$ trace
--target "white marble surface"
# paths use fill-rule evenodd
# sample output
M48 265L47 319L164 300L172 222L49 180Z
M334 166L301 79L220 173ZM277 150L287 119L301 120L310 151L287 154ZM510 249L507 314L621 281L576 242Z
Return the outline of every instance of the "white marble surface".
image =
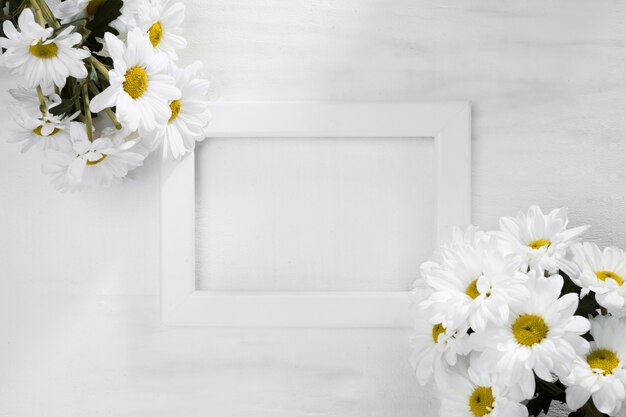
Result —
M589 236L601 243L626 246L626 163L626 5L623 1L571 0L540 1L486 0L313 1L297 0L188 0L187 32L191 47L181 58L201 57L211 75L215 96L227 100L471 100L473 104L473 221L485 227L495 226L497 216L536 202L547 207L569 205L574 223L594 223ZM165 328L158 324L158 166L153 160L124 187L86 194L60 195L52 191L40 173L35 154L18 155L16 147L5 143L10 125L4 112L0 116L0 302L0 417L197 416L381 417L435 416L435 400L414 383L407 363L407 332L394 330L212 330L204 328ZM1 91L11 84L6 72L1 72Z

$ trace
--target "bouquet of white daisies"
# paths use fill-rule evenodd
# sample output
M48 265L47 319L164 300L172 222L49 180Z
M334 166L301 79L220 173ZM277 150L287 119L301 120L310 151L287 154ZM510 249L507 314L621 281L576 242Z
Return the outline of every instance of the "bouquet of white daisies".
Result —
M141 166L147 155L162 145L164 157L179 158L193 150L196 141L201 140L210 118L208 98L208 82L197 77L201 66L197 63L182 68L177 65L177 51L186 47L186 41L180 34L185 11L182 3L164 0L7 0L3 9L0 64L22 77L22 85L9 91L14 100L10 107L17 129L11 133L11 141L22 143L23 152L35 147L43 153L43 172L51 175L53 183L58 190L71 190L97 186L108 186L123 179L129 171Z
M441 401L440 415L448 417L522 417L547 413L554 401L564 403L571 411L570 417L597 416L626 416L626 252L616 247L601 249L593 243L581 242L579 237L588 227L569 228L566 209L556 209L545 215L538 207L532 207L525 213L500 219L500 230L487 232L471 227L464 232L456 231L452 239L441 248L435 261L424 263L412 294L415 333L412 340L412 363L420 384L436 383Z

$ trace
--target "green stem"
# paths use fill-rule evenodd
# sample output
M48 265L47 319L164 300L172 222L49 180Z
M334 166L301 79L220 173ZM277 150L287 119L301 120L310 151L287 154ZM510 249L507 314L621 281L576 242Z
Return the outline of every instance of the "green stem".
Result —
M44 97L42 89L40 85L39 84L36 88L37 93L40 105L40 111L44 117L47 113L47 107L45 101L45 97Z
M103 64L98 60L92 56L90 56L89 59L95 69L108 81L109 79L108 71L109 71L104 64Z
M12 14L7 15L3 16L3 21L10 20L12 20L18 17L21 13L27 6L28 0L23 0L20 4L13 12Z
M41 11L43 16L47 22L52 28L56 29L60 28L60 24L59 23L56 19L54 15L46 3L45 0L36 0Z
M85 117L86 129L87 135L90 141L93 141L93 126L91 114L89 106L88 87L86 82L82 82L82 89L84 109Z
M43 16L42 10L37 1L38 0L30 0L31 6L33 8L35 17L37 21L41 26L45 28L45 20Z
M37 2L37 0L30 0L31 5L34 11L35 16L38 23L45 29L45 21L42 14L42 11ZM39 101L40 105L40 110L43 116L47 115L47 110L45 102L45 98L40 85L39 84L36 88Z

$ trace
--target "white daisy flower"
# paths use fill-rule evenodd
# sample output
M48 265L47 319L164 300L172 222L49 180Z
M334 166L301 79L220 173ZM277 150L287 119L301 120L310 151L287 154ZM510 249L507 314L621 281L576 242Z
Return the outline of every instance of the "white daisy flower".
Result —
M44 163L44 172L52 175L52 183L59 191L78 190L85 188L99 186L107 186L120 181L131 170L142 165L144 156L132 150L137 141L131 140L126 140L128 133L123 130L117 130L111 127L104 129L100 137L90 142L87 137L85 124L72 122L70 128L73 146L69 151L47 151Z
M611 313L619 315L624 315L626 308L626 252L616 247L608 247L601 251L596 244L585 242L571 247L574 258L574 262L578 268L579 273L572 276L572 280L582 287L581 295L585 295L590 291L594 291L596 300Z
M443 247L454 246L454 245L463 243L469 245L475 245L487 239L491 236L491 232L486 232L482 230L478 227L474 225L470 225L464 230L457 227L453 228L451 239L443 244Z
M510 217L501 217L500 222L501 235L508 250L520 254L524 265L541 273L545 270L551 273L558 271L560 261L565 255L567 248L576 242L578 237L589 227L585 226L567 229L568 221L566 208L556 209L545 215L538 206L531 206L526 213L520 212L516 218Z
M36 90L31 88L26 88L22 86L18 86L17 88L9 90L10 95L16 100L19 106L29 113L38 113L41 111L40 106L41 106L38 94ZM42 89L44 96L44 102L47 109L49 110L61 104L61 97L51 89Z
M441 401L441 407L438 414L442 417L528 417L528 409L520 403L523 399L513 390L497 382L497 375L488 372L478 373L460 367L457 372L448 374L443 377L443 381Z
M60 20L62 24L67 24L80 19L91 19L102 6L106 6L107 0L65 0L57 4L51 5L54 15ZM124 0L120 12L120 16L110 23L110 26L116 29L121 33L125 33L127 27L135 27L136 14L139 8L140 1L136 0Z
M414 334L411 339L411 346L412 352L410 360L415 371L418 382L423 385L429 382L433 376L438 379L447 372L448 367L456 365L459 355L465 355L469 353L469 343L468 327L458 328L445 327L442 323L432 323L426 319L424 314L416 314L414 318Z
M509 319L509 303L528 297L525 283L527 276L520 272L520 256L510 254L506 255L499 250L497 237L493 236L487 239L483 239L472 245L462 243L449 246L442 252L444 261L440 264L428 262L422 265L421 272L427 285L433 289L433 294L421 303L422 310L428 310L434 321L445 322L455 327L468 323L474 331L482 331L487 327L489 322L503 322Z
M450 239L446 241L442 244L441 248L435 251L435 260L439 261L441 260L445 261L445 257L448 250L462 244L474 246L485 240L488 240L494 233L484 231L473 225L470 225L464 230L457 227L453 228L453 230Z
M424 279L420 277L413 283L413 287L409 294L410 308L410 312L411 316L417 318L421 318L425 316L424 312L420 309L420 304L430 296L433 292L432 288L427 285Z
M90 107L93 112L98 112L110 107L116 106L116 115L120 122L130 131L139 130L140 135L143 136L155 129L164 127L171 115L169 103L180 96L180 92L174 85L174 79L166 74L167 66L167 59L164 55L155 53L147 37L137 30L128 33L127 46L109 32L105 34L106 43L114 63L114 68L109 72L110 86L91 100Z
M477 371L495 371L501 373L504 383L508 386L519 385L525 398L530 398L535 390L534 372L540 378L547 381L554 381L553 373L559 376L568 374L570 365L576 355L586 351L590 344L580 336L589 330L589 322L586 318L574 315L578 304L578 294L572 293L559 297L563 284L563 278L557 274L547 278L537 275L535 271L529 271L527 283L528 291L526 298L511 301L509 319L503 324L493 324L484 331L473 333L471 337L472 346L483 353L477 363Z
M566 392L567 404L572 410L576 410L583 406L591 397L596 408L603 413L613 416L619 413L623 413L626 400L626 320L608 316L599 316L591 321L591 334L594 340L591 344L590 349L586 354L575 359L572 366L572 372L566 377L561 379L564 384L568 386Z
M167 54L171 59L175 60L178 58L176 50L187 47L187 42L181 35L182 30L181 26L184 19L185 5L180 2L173 2L169 0L150 0L144 4L138 13L138 20L137 25L143 32L148 34L151 43L154 48Z
M31 9L25 9L18 18L18 24L19 30L8 20L4 22L3 28L6 38L0 37L0 46L7 49L0 58L0 62L5 66L12 69L13 73L24 75L28 87L35 87L39 85L47 87L55 85L63 89L67 78L71 76L80 79L87 77L87 72L83 60L89 56L89 52L83 49L73 48L83 40L79 33L72 33L73 27L68 27L52 39L53 29L49 27L45 29L35 22Z
M207 96L209 85L208 81L197 78L197 74L202 65L198 62L182 69L170 64L170 73L176 81L176 86L181 90L181 96L170 103L171 114L165 128L154 131L147 140L152 142L152 150L161 143L165 144L163 150L165 159L170 154L177 159L194 150L196 142L205 138L204 131L210 120L209 102Z
M63 25L81 19L92 18L100 7L105 4L107 0L66 0L59 3L52 9L55 16L60 20Z
M10 111L18 127L13 133L8 142L22 144L21 153L25 152L35 145L42 150L58 150L71 148L71 143L69 130L70 122L78 116L78 112L67 118L53 115L49 113L41 117L38 108L34 113L22 108L18 105L11 108Z

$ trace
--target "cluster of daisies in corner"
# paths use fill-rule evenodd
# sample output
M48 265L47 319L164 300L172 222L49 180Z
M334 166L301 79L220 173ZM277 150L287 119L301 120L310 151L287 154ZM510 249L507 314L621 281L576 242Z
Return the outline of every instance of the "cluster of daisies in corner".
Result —
M184 18L184 4L165 0L5 0L0 46L2 50L0 64L23 78L23 86L9 91L14 100L9 109L17 125L10 141L22 143L22 153L34 147L42 151L43 171L51 176L53 185L61 191L104 186L121 181L130 171L142 165L146 156L162 145L164 158L179 158L193 150L196 142L203 139L209 121L208 82L198 77L201 66L197 63L181 68L176 65L178 50L186 47L186 41L181 35L181 25Z
M415 332L412 341L412 362L419 382L424 385L434 381L441 400L440 415L448 417L523 417L548 412L553 401L565 403L572 410L570 417L597 416L626 416L626 251L610 246L602 250L596 244L580 241L580 236L588 227L569 228L566 209L556 209L545 215L538 207L532 207L525 213L500 219L500 230L487 232L471 227L464 231L457 230L436 255L437 260L424 263L411 295Z

